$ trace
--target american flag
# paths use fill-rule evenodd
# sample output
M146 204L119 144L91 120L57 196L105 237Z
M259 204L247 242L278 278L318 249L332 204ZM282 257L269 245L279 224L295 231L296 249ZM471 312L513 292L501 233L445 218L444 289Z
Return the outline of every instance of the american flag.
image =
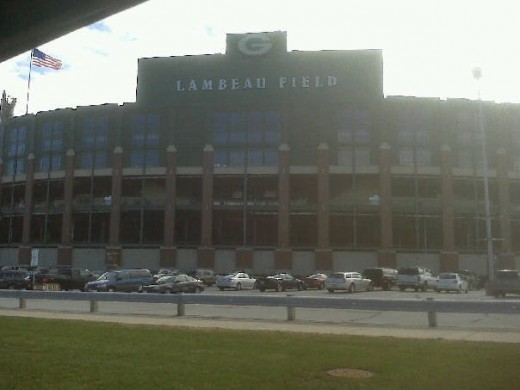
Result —
M32 62L35 66L42 67L46 67L51 68L57 70L61 69L63 63L59 60L50 56L35 48L34 50L33 48L32 58Z

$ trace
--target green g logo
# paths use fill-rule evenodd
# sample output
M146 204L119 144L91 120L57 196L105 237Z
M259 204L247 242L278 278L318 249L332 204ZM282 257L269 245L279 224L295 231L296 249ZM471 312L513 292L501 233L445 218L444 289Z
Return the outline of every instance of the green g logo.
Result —
M251 56L258 56L263 55L269 52L272 48L272 43L269 37L265 34L247 34L244 38L240 39L238 43L238 47L239 51L246 55Z

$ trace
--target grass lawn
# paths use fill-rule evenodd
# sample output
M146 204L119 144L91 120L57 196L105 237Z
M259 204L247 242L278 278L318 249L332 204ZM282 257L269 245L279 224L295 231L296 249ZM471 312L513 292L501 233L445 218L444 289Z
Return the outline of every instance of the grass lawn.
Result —
M111 389L380 389L519 389L520 346L516 344L461 342L434 340L412 340L336 335L317 335L269 332L190 329L7 317L0 317L0 389ZM358 379L330 377L327 371L340 368L365 369L375 374L372 378Z

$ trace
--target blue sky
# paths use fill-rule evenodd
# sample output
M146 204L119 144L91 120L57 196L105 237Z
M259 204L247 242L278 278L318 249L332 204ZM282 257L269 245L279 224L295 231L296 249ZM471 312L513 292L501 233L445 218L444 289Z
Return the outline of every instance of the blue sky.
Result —
M520 14L520 2L513 0L476 1L456 0L419 1L415 0L327 0L304 2L298 0L250 2L239 0L192 0L188 2L165 0L150 0L143 4L40 46L40 50L63 61L64 67L60 71L32 68L29 113L59 108L135 101L138 58L219 53L225 52L225 33L287 31L289 50L325 50L382 49L384 61L384 91L386 95L401 95L448 98L476 98L479 87L484 100L520 103L520 24L517 20ZM0 64L0 89L19 99L15 115L23 115L25 111L30 51ZM472 79L473 66L480 66L484 73L479 85Z

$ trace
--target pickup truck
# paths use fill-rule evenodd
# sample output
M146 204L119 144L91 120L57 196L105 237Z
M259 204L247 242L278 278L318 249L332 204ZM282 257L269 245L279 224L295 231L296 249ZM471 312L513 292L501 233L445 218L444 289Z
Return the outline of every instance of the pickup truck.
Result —
M520 294L520 271L516 270L500 270L496 272L495 279L489 282L487 288L488 295L492 295L498 298L500 296L504 297L508 293Z
M48 268L38 270L33 276L33 290L83 290L86 283L96 278L89 270L70 267L50 267Z
M425 291L428 289L437 290L437 279L430 270L425 268L415 266L413 267L407 267L399 269L397 279L397 285L400 291L404 291L408 288L412 288L416 291L420 290Z

